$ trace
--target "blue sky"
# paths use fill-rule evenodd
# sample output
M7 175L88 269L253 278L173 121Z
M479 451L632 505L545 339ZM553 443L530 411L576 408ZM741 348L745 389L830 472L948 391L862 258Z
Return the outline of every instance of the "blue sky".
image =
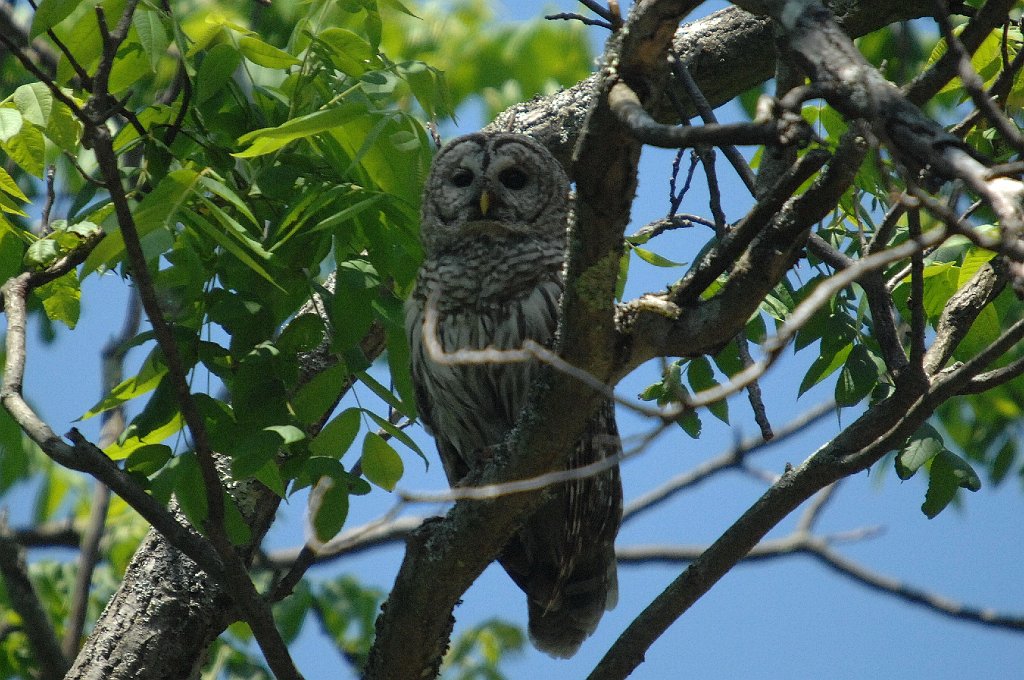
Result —
M677 622L653 647L634 678L918 678L1009 677L1020 673L1024 638L973 624L960 623L865 588L806 557L791 557L737 567ZM822 517L819 529L826 534L881 526L880 536L839 546L841 553L875 572L968 604L1024 613L1024 529L1021 487L1014 481L970 495L960 510L951 509L930 521L919 510L926 488L922 479L900 482L890 471L878 468L845 481ZM99 390L99 367L90 352L71 370L60 361L60 376L49 369L45 358L100 345L119 325L125 283L113 275L87 280L81 328L48 348L36 346L31 354L25 393L40 394L44 413L59 433L94 402ZM716 538L766 489L763 481L729 472L691 490L623 527L618 544L626 546L655 543L704 544ZM623 629L684 567L673 565L620 566L620 605L606 615L594 637L569 661L554 661L531 649L504 665L509 678L584 677ZM704 436L698 441L672 431L622 467L626 501L729 448L736 439L757 433L744 396L730 401L730 427L704 413ZM832 396L830 382L796 398L798 382L811 358L810 350L794 357L790 352L762 382L770 419L777 428ZM525 598L499 567L491 566L470 590L456 613L456 630L498 615L525 625ZM852 409L761 453L754 460L754 465L773 474L801 461L858 414ZM634 229L664 215L672 152L644 151L638 197L634 205ZM388 590L398 567L402 548L393 545L312 570L314 580L348 572L364 582ZM309 680L353 677L310 619L295 650L296 663ZM269 549L300 545L305 497L295 497L284 509L266 542ZM626 297L660 289L683 272L635 263ZM401 488L432 491L446 486L439 465L425 466L410 452ZM495 2L500 18L526 19L552 11L577 11L577 2ZM719 162L728 219L734 222L750 205L749 197L726 164ZM675 260L690 261L706 235L683 231L662 238L658 251ZM378 491L353 503L349 527L374 518L390 508L394 500ZM622 395L633 396L656 378L658 366L647 366L618 386ZM699 173L681 210L708 216L706 191ZM625 438L652 427L631 413L622 413L619 422ZM459 132L470 132L482 123L472 115L461 115ZM424 450L433 453L433 444L419 427L412 434ZM795 525L793 516L769 537L782 537ZM593 28L595 50L604 42L603 30ZM436 512L436 507L414 507L411 513ZM725 119L736 113L725 106L718 114ZM704 9L716 9L726 3L707 2ZM91 420L81 429L94 437Z

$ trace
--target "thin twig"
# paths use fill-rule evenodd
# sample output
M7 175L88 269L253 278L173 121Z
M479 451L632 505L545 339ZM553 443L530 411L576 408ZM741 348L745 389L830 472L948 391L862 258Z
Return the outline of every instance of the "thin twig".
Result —
M694 469L670 479L658 487L638 497L625 506L623 512L623 522L653 507L668 497L693 486L719 471L737 467L749 455L773 445L781 443L793 435L801 432L824 417L834 413L837 407L835 401L829 401L820 404L791 421L775 432L775 436L770 440L760 437L745 439Z
M557 13L555 14L545 15L544 18L548 20L557 20L578 21L586 25L595 26L611 30L615 30L610 23L600 19L594 19L575 13Z
M670 50L668 58L674 76L686 92L705 125L719 123L710 104L685 65L674 51ZM756 179L752 170L735 145L731 144L722 144L720 148L752 195L756 194Z

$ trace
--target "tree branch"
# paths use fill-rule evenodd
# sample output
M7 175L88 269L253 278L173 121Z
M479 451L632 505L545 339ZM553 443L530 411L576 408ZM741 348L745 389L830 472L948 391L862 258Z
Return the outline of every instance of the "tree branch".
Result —
M43 680L58 680L63 677L68 667L68 661L62 652L52 625L43 607L37 592L28 577L23 550L15 541L6 525L6 520L0 517L0 575L3 579L7 594L15 611L22 620L23 628L33 655L39 667Z

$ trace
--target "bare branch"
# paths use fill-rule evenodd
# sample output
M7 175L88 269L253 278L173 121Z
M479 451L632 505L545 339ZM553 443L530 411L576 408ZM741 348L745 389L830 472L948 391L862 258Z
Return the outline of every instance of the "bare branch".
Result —
M575 13L558 13L546 15L543 17L548 20L555 20L578 21L586 25L595 26L610 30L614 30L612 24L604 20L591 18Z
M669 62L673 75L679 82L690 99L705 125L717 125L718 121L709 102L702 92L685 65L674 51L669 52ZM752 195L756 193L755 189L756 179L749 165L734 144L727 144L720 147L731 164ZM680 119L684 116L686 112L680 111Z
M741 562L755 562L796 555L809 555L829 568L865 586L901 601L920 606L931 612L962 621L1020 633L1024 631L1024 615L999 612L991 608L968 606L941 595L913 586L897 579L881 574L845 557L832 547L836 542L865 539L878 533L878 528L868 528L846 534L817 537L798 531L786 538L763 541L742 558ZM649 545L619 547L616 552L619 564L671 563L693 563L708 549L704 546Z
M809 541L804 552L813 556L830 568L853 579L862 584L885 594L892 595L903 601L922 606L932 612L945 615L954 619L1024 633L1024 615L1015 615L1002 613L990 608L971 607L934 593L910 585L899 580L879 574L858 564L838 553L826 542L818 540Z
M645 111L636 93L627 85L620 81L613 86L609 94L609 103L611 110L636 139L648 145L665 148L687 148L702 145L762 145L795 143L810 140L811 134L803 118L784 117L777 120L756 120L751 123L709 124L702 126L672 126L659 123Z
M739 466L750 454L783 442L791 436L801 432L822 418L835 412L836 408L835 402L825 402L808 411L779 429L771 440L760 437L745 440L729 450L717 455L694 469L671 478L655 489L639 496L623 508L623 523L635 516L652 508L664 500L681 491L692 487L721 471Z

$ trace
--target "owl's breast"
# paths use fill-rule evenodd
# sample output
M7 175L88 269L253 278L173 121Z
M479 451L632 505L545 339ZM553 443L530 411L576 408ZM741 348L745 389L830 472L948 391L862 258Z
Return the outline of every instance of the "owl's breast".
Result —
M517 421L538 366L535 361L503 361L499 356L484 361L469 363L453 363L431 359L424 334L434 329L434 340L446 354L462 349L518 350L527 339L549 345L556 331L559 300L562 290L560 257L538 276L536 256L528 273L524 271L530 256L516 253L496 262L492 252L488 267L459 267L453 262L425 263L416 291L406 305L406 328L410 343L413 375L422 420L435 436L447 440L471 468L485 449L501 442ZM435 329L424 328L425 308L432 303L436 304L437 324Z

